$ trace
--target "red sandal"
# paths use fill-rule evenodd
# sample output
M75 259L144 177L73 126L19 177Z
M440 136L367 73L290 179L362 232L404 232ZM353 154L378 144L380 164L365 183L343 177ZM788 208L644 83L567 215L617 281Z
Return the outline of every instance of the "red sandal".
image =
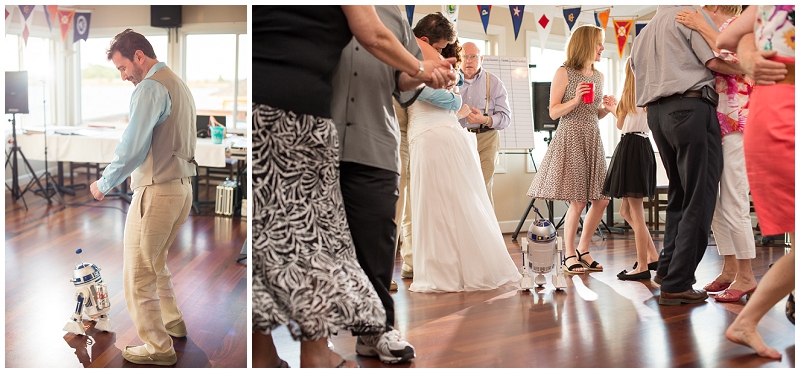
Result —
M724 290L723 292L715 296L715 300L719 302L737 302L743 298L743 297L753 293L757 289L755 287L747 291L738 290L729 288Z

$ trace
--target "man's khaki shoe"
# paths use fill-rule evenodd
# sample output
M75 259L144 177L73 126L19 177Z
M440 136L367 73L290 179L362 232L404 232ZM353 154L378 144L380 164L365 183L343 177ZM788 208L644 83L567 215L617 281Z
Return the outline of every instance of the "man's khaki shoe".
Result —
M180 322L175 325L171 327L166 327L167 333L171 336L177 338L182 338L186 336L187 332L186 325L183 319Z
M128 361L135 364L142 364L166 366L171 366L176 364L177 358L173 349L171 353L163 354L152 354L148 352L144 345L139 346L126 346L122 353L123 358Z

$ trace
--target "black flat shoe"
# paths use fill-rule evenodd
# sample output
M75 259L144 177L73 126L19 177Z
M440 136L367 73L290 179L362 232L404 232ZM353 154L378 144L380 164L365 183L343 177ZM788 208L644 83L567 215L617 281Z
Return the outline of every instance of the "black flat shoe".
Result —
M626 270L624 270L617 275L618 279L623 280L647 280L651 278L651 276L650 271L644 271L639 273L633 274L628 274Z
M648 270L652 271L656 271L658 266L658 261L656 261L654 262L648 263ZM636 261L633 266L632 269L636 269L638 265L638 261Z

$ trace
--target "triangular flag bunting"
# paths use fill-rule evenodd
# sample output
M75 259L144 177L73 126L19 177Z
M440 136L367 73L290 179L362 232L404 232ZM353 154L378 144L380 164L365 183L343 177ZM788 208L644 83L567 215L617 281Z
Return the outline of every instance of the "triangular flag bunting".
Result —
M59 10L57 11L59 23L61 29L62 41L66 44L66 37L70 26L76 10Z
M485 33L487 33L487 30L491 8L493 6L489 5L483 5L485 6L478 5L479 14L481 18L483 25Z
M636 22L635 27L635 35L637 35L638 36L641 31L647 24L647 22Z
M567 8L563 9L564 18L568 27L568 31L569 29L570 33L574 26L577 21L581 11L581 7L577 7L575 8Z
M595 19L596 25L604 30L607 28L607 25L610 13L610 9L602 12L595 12L594 17L595 15Z
M617 41L618 46L618 50L620 58L622 58L624 49L628 39L634 21L632 20L613 20L613 24Z
M406 10L407 19L408 21L410 26L413 28L413 15L415 6L413 5L407 5L405 6Z
M514 5L509 7L511 13L512 21L514 29L515 36L515 40L517 40L518 35L521 25L522 20L524 13L524 5Z
M56 25L58 22L57 17L58 19L58 15L57 13L58 9L58 5L47 5L49 6L45 6L46 11L49 12L49 21L52 25Z
M5 9L6 14L5 19L5 32L8 33L8 30L11 23L11 19L10 18L14 11L14 7L12 6L6 6Z
M442 14L455 25L457 22L458 15L459 5L443 5L442 8Z
M32 15L35 5L19 5L19 8L24 18L24 28L22 34L25 45L27 45L27 40L30 33L29 25L31 25L32 19L31 15Z
M547 39L552 28L553 22L556 11L556 6L536 6L534 9L534 15L537 26L537 34L539 35L540 43L540 47L543 53Z
M82 11L80 12L76 12L74 18L74 24L73 28L74 32L73 43L78 41L82 39L86 41L88 37L91 17L91 13L86 11Z

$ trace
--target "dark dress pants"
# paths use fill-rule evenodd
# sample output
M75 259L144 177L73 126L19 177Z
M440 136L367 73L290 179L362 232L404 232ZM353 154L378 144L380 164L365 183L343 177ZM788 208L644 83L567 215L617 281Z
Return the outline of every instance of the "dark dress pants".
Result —
M659 262L657 274L664 277L661 286L662 292L677 293L691 289L695 271L703 256L708 245L708 239L722 167L720 124L716 115L715 108L700 98L673 97L659 100L647 105L647 119L668 177L668 198L663 249Z
M396 224L394 220L398 195L399 176L396 172L351 162L340 162L340 184L348 223L353 240L358 261L374 287L385 308L387 330L394 327L395 315L393 301L389 291L394 266L395 256Z

